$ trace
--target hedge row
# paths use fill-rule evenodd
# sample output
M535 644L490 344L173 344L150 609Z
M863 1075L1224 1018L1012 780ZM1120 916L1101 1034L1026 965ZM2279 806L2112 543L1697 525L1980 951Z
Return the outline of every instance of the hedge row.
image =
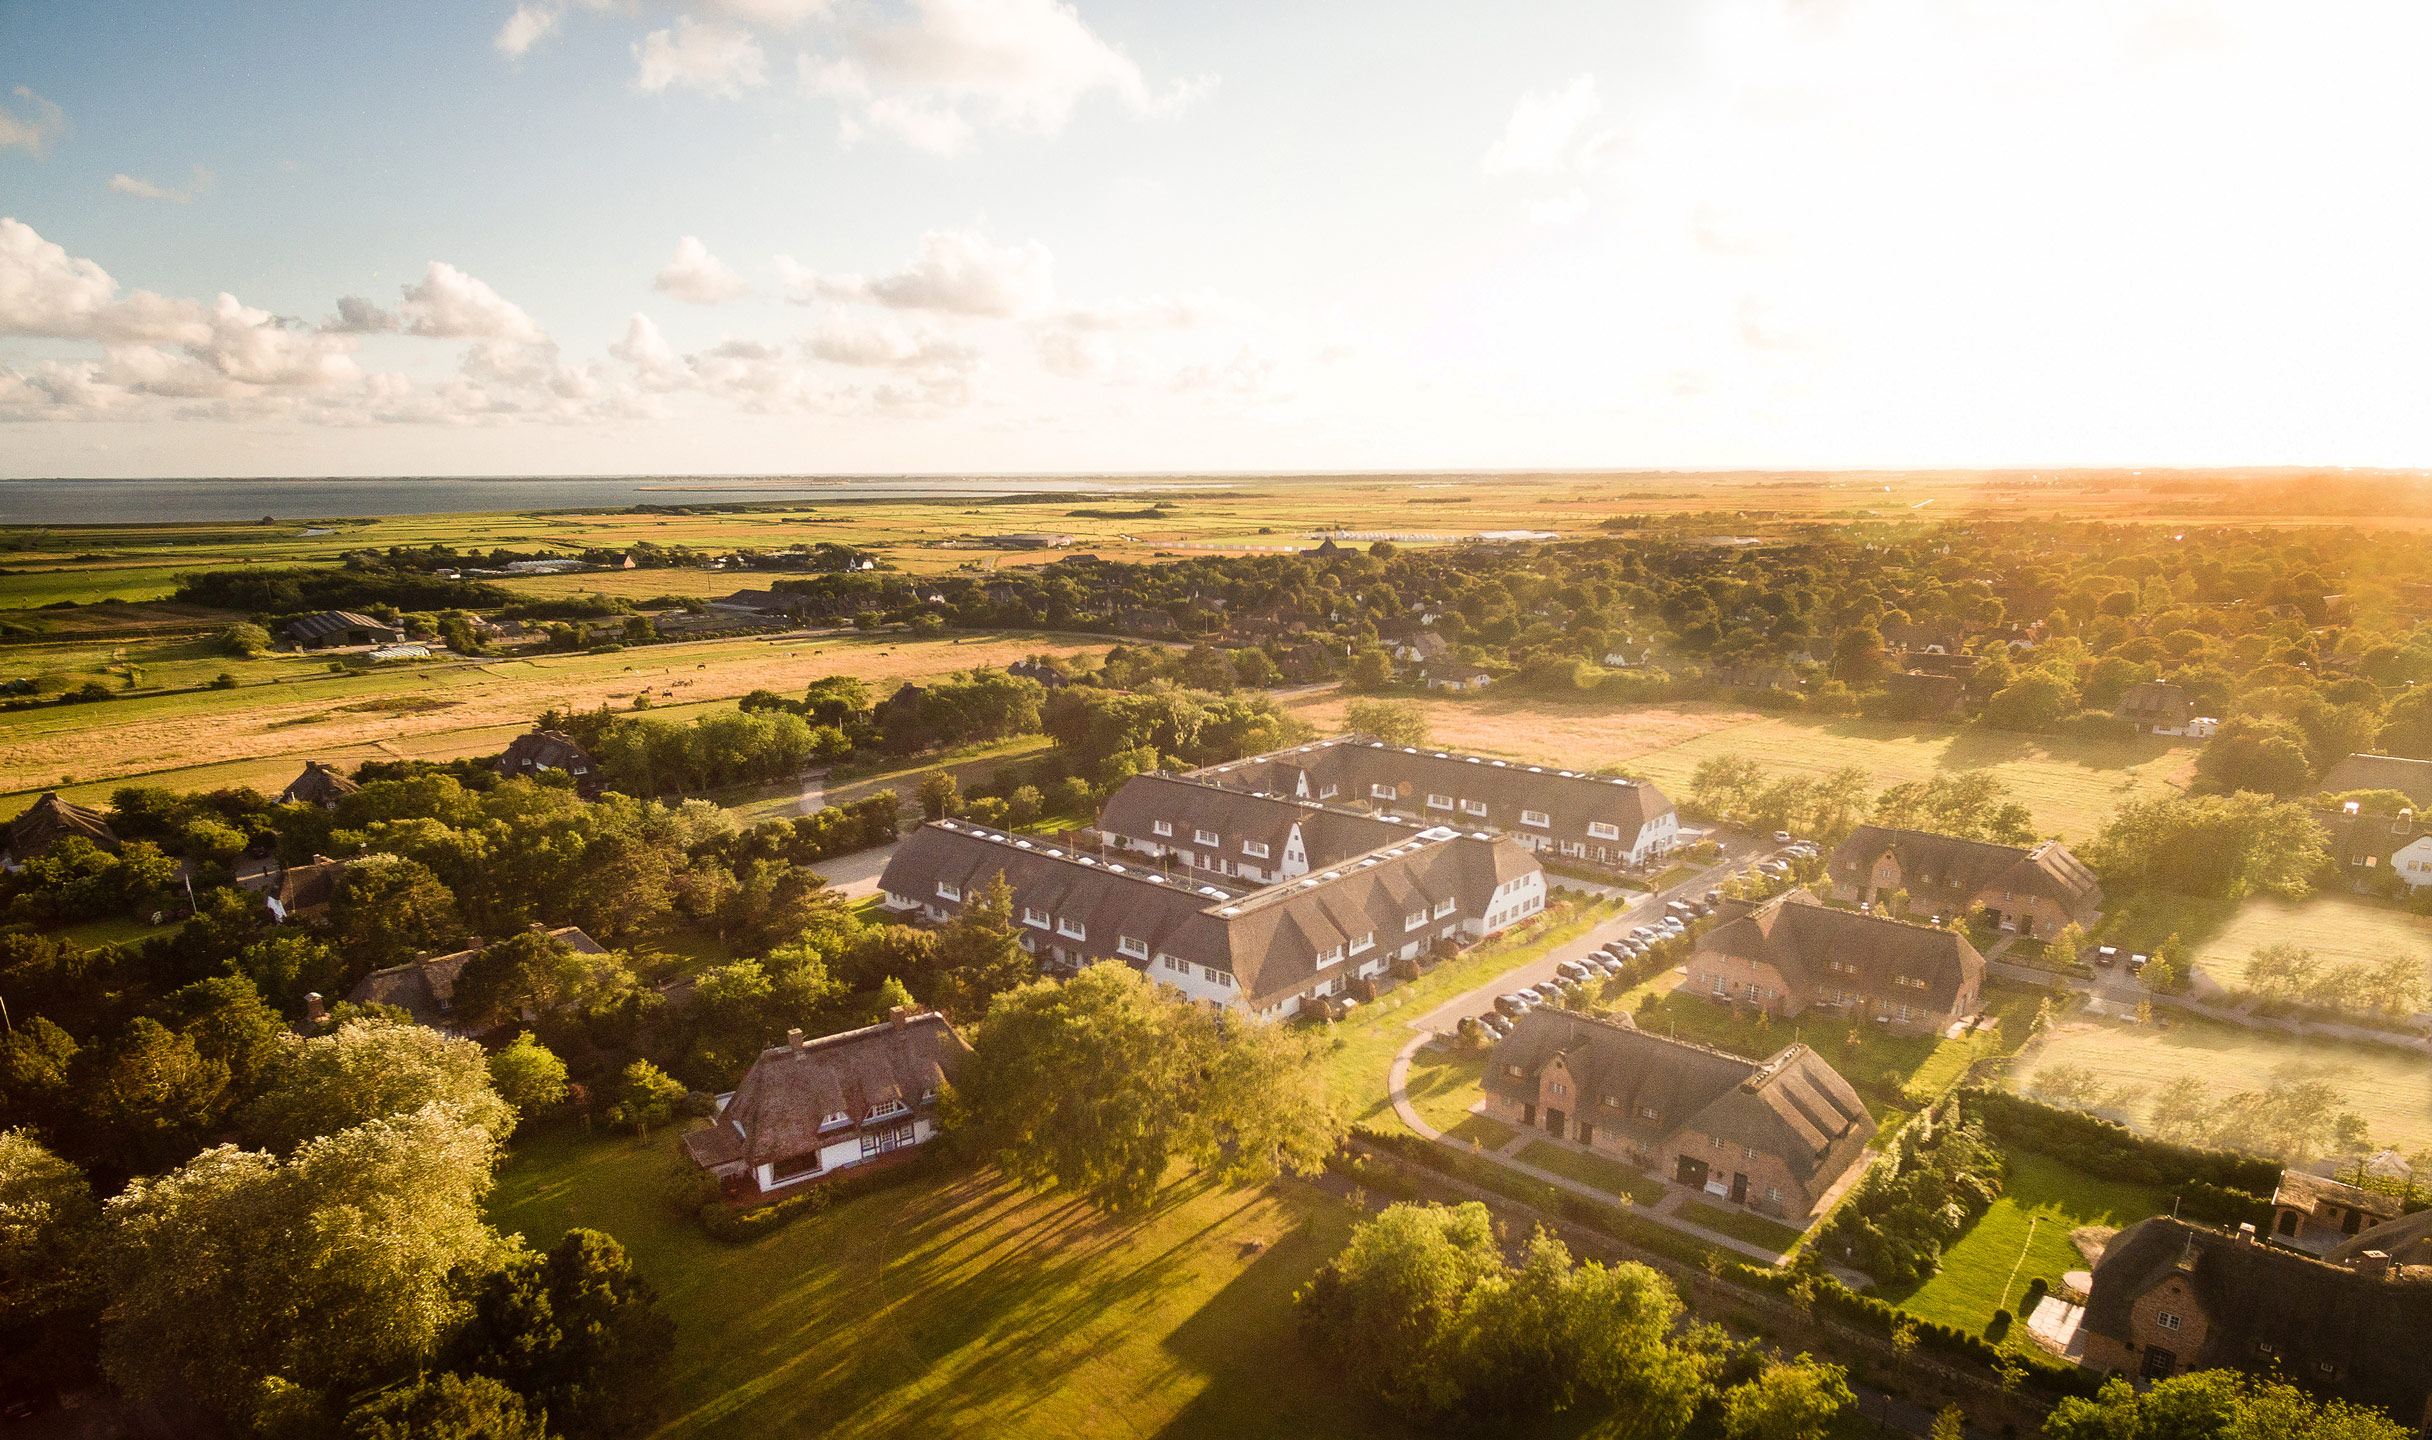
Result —
M859 1173L848 1173L781 1202L739 1210L716 1198L701 1204L695 1213L704 1230L714 1239L737 1245L769 1234L803 1216L818 1214L831 1207L930 1175L946 1165L945 1147L933 1142L919 1146L910 1160Z
M2238 1152L2191 1147L2147 1137L2126 1126L2081 1111L2048 1105L1989 1087L1971 1086L1966 1091L1969 1107L1991 1134L2014 1148L2042 1153L2087 1173L2111 1179L2158 1186L2188 1187L2203 1185L2210 1191L2242 1192L2247 1199L2271 1194L2276 1189L2281 1169L2278 1162Z

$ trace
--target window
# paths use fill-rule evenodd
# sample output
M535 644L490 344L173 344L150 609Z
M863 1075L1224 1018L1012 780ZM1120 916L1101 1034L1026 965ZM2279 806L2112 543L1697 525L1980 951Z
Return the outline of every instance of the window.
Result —
M1430 793L1426 798L1426 807L1432 809L1451 810L1455 808L1454 797L1448 794Z
M1318 969L1338 963L1344 958L1343 948L1339 945L1316 953L1315 963Z
M1194 838L1197 843L1203 845L1221 845L1221 838L1218 833L1201 829L1194 829Z
M1783 1196L1779 1187L1769 1186L1766 1192L1768 1202L1777 1205L1782 1202Z
M1170 822L1160 820L1152 822L1152 830L1155 835L1163 837L1171 837L1173 833L1173 828Z
M1744 1157L1749 1160L1753 1161L1759 1158L1759 1153L1755 1146L1749 1145L1743 1146Z
M1118 936L1118 951L1127 956L1144 959L1149 957L1149 950L1145 941L1129 936Z
M1268 858L1270 854L1270 847L1263 842L1243 841L1241 848L1243 854L1257 858Z
M1584 856L1586 852L1586 846L1584 842L1572 841L1563 841L1560 846L1561 854L1575 856Z
M1051 928L1052 918L1048 912L1025 905L1023 909L1023 922L1027 925L1042 929Z
M883 1132L864 1135L861 1140L861 1155L865 1160L880 1154L887 1153L916 1143L916 1130L914 1125L908 1124Z
M1524 1070L1520 1065L1514 1064L1505 1066L1508 1077L1520 1078L1524 1076Z
M1085 923L1059 916L1056 927L1056 933L1069 938L1086 940L1087 934Z
M1352 939L1349 944L1349 953L1355 955L1359 954L1374 948L1375 944L1375 936L1372 930Z
M952 901L959 901L962 897L960 886L942 880L936 883L936 894L940 898Z
M1550 828L1550 817L1546 812L1523 808L1521 815L1521 823L1526 826L1541 828Z
M1160 955L1159 962L1164 968L1177 972L1187 973L1189 967L1188 963L1176 957L1169 955Z
M1406 931L1421 929L1428 923L1429 918L1425 908L1405 916L1405 927Z
M1614 840L1619 838L1619 827L1615 824L1600 822L1589 822L1588 831L1592 838Z
M1720 1136L1709 1137L1711 1149L1719 1153L1728 1149L1727 1144Z
M2156 1323L2159 1328L2173 1332L2179 1331L2181 1327L2181 1318L2177 1313L2164 1311L2156 1314Z
M1660 1113L1656 1106L1639 1106L1638 1111L1639 1117L1653 1121L1660 1121Z
M850 1114L841 1110L824 1114L819 1128L823 1131L843 1126L850 1122Z
M865 1121L875 1121L908 1112L910 1107L899 1097L890 1097L884 1100L873 1103L865 1117Z
M1558 1096L1565 1096L1568 1092L1568 1086L1561 1082L1552 1082L1549 1087L1551 1094Z
M1479 817L1485 817L1488 813L1488 806L1483 802L1464 799L1460 804L1460 808L1463 814Z
M1434 918L1440 918L1455 913L1458 908L1457 900L1453 898L1448 898L1434 905L1432 914Z
M1338 787L1333 784L1324 784L1319 788L1318 798L1322 800L1332 798L1338 793Z
M1233 975L1229 972L1212 967L1203 967L1204 973L1207 979L1221 987L1230 988L1235 984Z
M1371 784L1370 793L1370 798L1391 801L1397 798L1397 790L1392 784Z

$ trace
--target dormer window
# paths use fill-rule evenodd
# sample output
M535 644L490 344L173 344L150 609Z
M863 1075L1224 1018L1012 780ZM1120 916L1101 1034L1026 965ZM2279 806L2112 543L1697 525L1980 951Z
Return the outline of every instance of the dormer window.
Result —
M1245 840L1242 844L1241 849L1243 854L1256 858L1268 858L1270 854L1270 847L1265 843Z
M941 880L936 883L935 892L938 898L959 902L963 896L959 886L949 882Z
M824 1131L840 1127L850 1123L850 1116L848 1112L840 1110L826 1113L822 1118L819 1129Z
M1052 918L1049 912L1025 905L1023 912L1023 924L1042 929L1051 928Z
M1370 785L1370 798L1390 801L1398 798L1396 788L1390 784L1379 783Z
M1200 829L1194 829L1194 836L1195 842L1201 845L1210 846L1221 845L1221 836L1216 832Z
M910 1109L900 1097L890 1097L872 1105L865 1118L873 1121L905 1113Z
M1521 823L1526 826L1541 828L1550 828L1550 815L1546 812L1524 808L1521 813Z
M1174 834L1171 822L1161 820L1152 822L1152 830L1155 835L1162 837L1170 837Z
M1455 808L1455 801L1453 796L1446 794L1430 793L1426 798L1426 807L1432 809L1451 810Z

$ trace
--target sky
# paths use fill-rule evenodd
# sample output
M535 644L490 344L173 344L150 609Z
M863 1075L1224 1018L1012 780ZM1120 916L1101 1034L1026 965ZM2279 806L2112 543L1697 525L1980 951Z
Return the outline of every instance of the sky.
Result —
M2422 5L2164 0L1397 0L1390 4L1074 0L320 0L319 4L0 0L0 475L31 476L965 473L2432 463L2432 109L2419 100L2432 16Z

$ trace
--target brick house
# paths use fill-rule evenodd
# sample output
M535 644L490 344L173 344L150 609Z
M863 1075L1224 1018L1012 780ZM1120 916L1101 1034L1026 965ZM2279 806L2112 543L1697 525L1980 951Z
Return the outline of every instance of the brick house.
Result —
M506 778L536 778L543 770L560 770L573 777L579 796L594 799L605 786L596 762L582 745L562 732L538 730L517 737L494 762L495 771Z
M2300 1170L2285 1170L2275 1188L2270 1236L2273 1242L2320 1254L2400 1216L2404 1208L2397 1197Z
M62 799L56 792L45 792L9 823L0 846L0 867L14 872L64 839L81 838L108 853L117 853L122 844L101 812Z
M1533 1010L1492 1051L1482 1083L1491 1117L1568 1140L1674 1178L1677 1182L1802 1224L1861 1159L1877 1127L1852 1087L1812 1049L1795 1043L1762 1062L1639 1030L1625 1017L1603 1020L1566 1012Z
M487 946L481 937L468 937L468 949L443 955L421 957L404 964L372 972L356 984L346 999L357 1005L388 1005L404 1010L417 1024L454 1036L470 1036L476 1032L459 1024L452 1005L457 978L468 963ZM545 930L546 937L583 955L606 955L608 951L576 926ZM343 862L333 862L343 872Z
M318 761L307 761L304 769L276 799L279 804L311 804L326 810L334 810L345 795L354 793L361 787L328 764Z
M2101 916L2104 896L2097 876L2057 840L2024 847L1862 824L1831 854L1827 871L1836 901L1871 904L1905 890L1911 912L1946 916L1983 911L2004 931L2050 940L2070 923L2090 928Z
M1721 922L1701 935L1676 992L1788 1018L1811 1010L1873 1021L1901 1033L1930 1033L1972 1014L1983 988L1984 960L1964 936L1935 928L1827 907L1806 890L1793 889L1761 905L1725 901Z
M2251 1225L2231 1233L2157 1215L2116 1234L2095 1266L2080 1332L2084 1367L2147 1381L2198 1369L2231 1368L2278 1375L2321 1396L2377 1407L2411 1428L2432 1425L2432 1269L2395 1264L2387 1252L2367 1249L2342 1265L2262 1242Z
M813 1181L906 1159L938 1134L935 1108L943 1085L952 1079L970 1048L942 1015L899 1005L879 1024L807 1041L801 1029L790 1030L785 1044L762 1051L736 1090L718 1098L714 1122L684 1134L683 1148L695 1164L719 1178L723 1196L730 1204L751 1205L783 1198Z

